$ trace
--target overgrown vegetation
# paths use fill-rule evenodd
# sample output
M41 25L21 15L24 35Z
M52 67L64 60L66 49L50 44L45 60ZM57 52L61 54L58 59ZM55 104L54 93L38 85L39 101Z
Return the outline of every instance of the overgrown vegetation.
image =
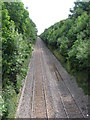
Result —
M3 97L0 96L1 105L0 106L0 115L4 116L3 117L3 119L8 118L14 118L17 104L18 97L20 86L21 88L22 83L26 76L30 59L31 53L32 55L33 46L36 40L37 36L37 31L36 26L33 21L29 18L29 14L27 10L26 8L25 10L23 3L21 2L5 2L3 3L2 4L2 83ZM2 112L1 114L1 110L2 108Z
M88 42L90 37L89 30L89 21L90 13L89 15L90 7L90 2L75 2L75 5L73 9L70 9L71 14L69 15L67 19L61 21L53 25L44 31L40 36L46 44L46 45L50 47L51 46L53 52L56 56L59 59L69 72L75 75L79 84L84 90L85 93L88 94L90 94L90 93L88 93L88 68L90 67L88 63ZM56 51L58 52L55 52Z

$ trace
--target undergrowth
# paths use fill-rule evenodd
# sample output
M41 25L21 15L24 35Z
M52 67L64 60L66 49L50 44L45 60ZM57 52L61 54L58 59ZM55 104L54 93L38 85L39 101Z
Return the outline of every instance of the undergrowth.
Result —
M86 95L89 94L88 87L88 71L87 70L79 71L78 71L74 69L70 69L72 68L71 65L70 61L66 61L66 60L61 54L58 50L53 47L49 45L48 46L48 47L58 60L59 60L62 65L67 71L67 72L75 77L79 87L81 87Z

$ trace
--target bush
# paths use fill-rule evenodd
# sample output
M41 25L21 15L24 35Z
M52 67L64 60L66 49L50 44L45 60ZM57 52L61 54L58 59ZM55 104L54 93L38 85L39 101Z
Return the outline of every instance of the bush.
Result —
M1 95L0 96L0 116L3 116L6 111L5 104L3 99Z
M7 117L8 118L14 118L15 116L16 109L17 101L17 95L14 88L13 83L12 86L10 82L10 85L6 85L4 89L3 93L5 104L4 103L6 110L6 111L3 117L3 119L6 115Z
M88 68L88 41L86 40L79 39L75 41L73 46L72 47L72 48L69 52L68 54L69 58L68 58L71 62L72 64L73 62L72 66L76 68L75 69L79 70Z
M59 37L57 43L59 47L59 51L61 52L63 56L67 56L68 50L68 41L69 43L68 39L69 38L67 38L63 36L60 38Z

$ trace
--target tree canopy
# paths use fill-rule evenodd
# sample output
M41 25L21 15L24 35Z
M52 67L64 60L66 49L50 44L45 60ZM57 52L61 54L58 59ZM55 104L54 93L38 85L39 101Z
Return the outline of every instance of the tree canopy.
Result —
M72 64L73 62L72 67L79 70L83 69L87 69L88 67L88 48L89 34L89 14L90 4L87 2L75 2L75 6L74 7L71 11L71 13L67 19L65 20L59 21L61 22L56 23L47 29L40 35L41 37L46 43L52 45L50 46L54 46L59 49L60 53L64 56L65 56L67 60L69 60Z

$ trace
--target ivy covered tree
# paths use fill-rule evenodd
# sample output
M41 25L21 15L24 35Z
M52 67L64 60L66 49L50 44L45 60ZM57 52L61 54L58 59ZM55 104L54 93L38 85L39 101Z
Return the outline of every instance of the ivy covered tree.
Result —
M3 118L8 117L8 118L12 117L13 119L15 112L17 100L17 95L22 84L23 80L26 76L28 68L29 60L32 53L34 43L35 43L37 36L37 31L35 23L29 18L29 14L27 10L26 8L25 10L23 3L21 2L4 2L6 3L2 3L2 78L3 94L3 98L5 105L5 110L3 116ZM0 108L1 110L1 106Z
M12 81L16 83L16 77L17 73L19 73L23 63L24 59L28 57L32 50L32 46L31 44L35 42L37 34L36 26L35 25L29 17L29 13L28 12L24 7L23 3L19 2L14 2L16 3L11 2L9 3L5 2L7 3L3 3L2 8L2 32L2 43L3 49L2 47L3 53L3 80L7 79L8 78Z

